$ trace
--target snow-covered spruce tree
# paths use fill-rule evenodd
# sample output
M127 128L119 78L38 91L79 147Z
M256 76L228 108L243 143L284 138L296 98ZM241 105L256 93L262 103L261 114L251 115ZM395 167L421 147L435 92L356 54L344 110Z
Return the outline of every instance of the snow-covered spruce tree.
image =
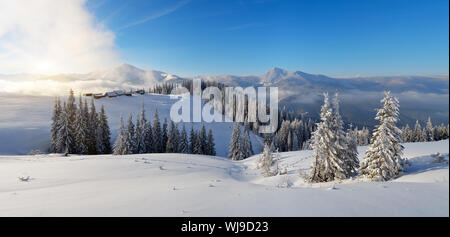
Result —
M199 148L199 153L202 154L206 154L208 153L207 142L207 136L205 127L203 123L198 134Z
M70 133L70 125L69 118L70 120L69 113L67 106L65 101L62 109L61 120L61 126L58 132L58 136L57 147L59 147L60 148L62 152L70 153L74 153L75 142L74 142L73 138Z
M103 104L99 113L99 125L98 129L99 129L98 135L99 139L98 140L101 145L99 148L100 154L109 154L112 152L110 139L111 141L111 134L107 119L106 113L105 112Z
M334 148L336 159L344 161L346 170L346 176L349 177L356 174L359 167L359 160L357 156L356 143L351 151L349 147L349 142L354 142L348 140L344 131L342 118L340 115L340 113L338 93L336 92L332 102L333 107L332 114L332 129L334 133Z
M425 131L426 140L429 141L434 141L434 129L432 124L431 119L429 116L426 124Z
M141 126L141 119L139 113L137 116L136 114L135 129L135 150L136 148L135 153L140 154L143 149L143 144L141 143L143 139L143 129Z
M98 115L96 111L94 100L92 97L91 101L91 105L89 115L89 120L88 125L89 123L88 136L88 153L91 154L96 154L98 153L97 148L97 140L98 134L97 136L98 128Z
M440 123L442 124L437 127L436 128L434 133L435 135L435 140L444 140L449 138L448 133L447 127L442 123Z
M148 120L145 124L144 129L144 153L152 153L153 151L153 138L151 122L149 121Z
M173 121L171 120L169 127L167 143L166 144L166 148L165 152L168 153L175 153L176 151L176 147L175 149L176 144L175 131L175 125Z
M114 144L114 148L113 146L114 151L113 154L116 155L123 155L125 150L126 138L127 135L125 127L124 126L123 117L121 114L120 119L120 125L118 133L118 135Z
M293 134L292 139L292 151L295 151L300 150L299 145L298 136L296 132L297 131L293 131L294 136Z
M242 144L242 148L241 149L243 154L243 158L247 158L253 155L253 150L249 133L249 130L247 126L245 126L243 133L241 137L241 140L240 144Z
M244 157L242 150L241 137L240 126L239 124L235 122L229 147L229 152L228 157L232 160L242 160Z
M166 146L168 138L168 123L167 118L164 118L163 124L162 127L161 144L161 152L163 152L163 154L166 150Z
M177 123L175 124L174 135L174 145L175 143L174 148L176 153L181 153L180 150L180 143L181 137L180 139L181 134L180 136L179 124Z
M196 133L193 127L191 126L190 134L189 149L189 153L192 154L197 154L198 151L196 150L198 146L197 145L197 138Z
M152 151L156 153L161 153L163 152L162 147L162 138L161 125L159 120L158 111L156 108L154 115L153 125L152 130L153 142Z
M189 153L189 143L186 130L184 123L182 129L180 136L179 145L179 152L181 153L185 153L185 154Z
M350 124L350 129L347 131L346 136L346 140L347 146L346 155L349 161L349 165L353 166L349 168L352 172L356 173L357 170L355 169L359 168L359 163L357 147L357 140L352 131L352 127Z
M282 152L287 151L289 151L289 143L291 143L287 140L289 140L290 124L290 121L289 121L286 120L281 123L281 127L279 131L279 140L278 147Z
M342 159L341 148L337 143L336 134L334 130L336 122L332 109L329 104L328 93L324 93L324 103L321 109L320 118L321 116L321 122L317 124L317 128L314 132L312 138L312 147L314 151L314 162L311 170L310 181L313 182L325 182L332 181L336 179L344 179L349 176L348 167L346 159Z
M410 142L414 141L412 139L412 131L407 123L406 125L402 130L402 141L405 142Z
M272 145L265 143L263 150L263 151L259 156L258 160L257 161L257 168L263 170L262 174L265 177L273 176L274 174L271 170L273 163Z
M135 126L133 123L132 114L130 113L129 115L126 129L125 146L124 154L132 154L136 153L136 141L135 130Z
M413 136L414 142L422 142L426 141L426 136L418 120L416 120L415 126L413 132Z
M293 138L292 136L292 132L290 129L288 133L287 144L287 151L292 151L293 144L292 143Z
M77 152L77 148L75 139L76 135L76 116L77 106L76 106L74 93L72 89L70 89L70 92L66 106L66 116L68 120L68 136L69 136L72 143L70 147L66 147L69 153L73 153L72 154Z
M203 154L202 146L203 142L203 140L202 140L200 131L195 131L195 136L196 142L195 140L195 145L194 149L196 153L194 154Z
M79 97L79 105L76 114L76 120L75 124L76 128L76 133L75 138L77 149L77 153L82 154L88 154L88 125L86 120L85 117L81 95Z
M208 150L207 155L210 155L215 156L216 154L215 145L213 136L212 131L213 130L209 129L207 141L207 148L208 146L207 150L207 152Z
M61 103L59 97L55 97L55 101L54 106L52 117L51 131L51 135L50 152L57 153L62 152L61 148L58 145L58 136L61 125L61 116L62 112Z
M147 121L145 115L145 110L144 103L142 103L142 107L141 112L139 119L140 120L136 122L136 135L137 149L137 153L141 153L140 154L148 152L146 150L145 137Z
M450 124L447 124L447 128L445 134L446 138L449 138L450 136Z
M384 105L378 111L375 118L380 124L375 127L369 147L365 154L365 158L361 163L360 174L375 181L386 181L398 176L403 170L404 161L401 157L403 146L399 143L401 140L401 130L394 125L398 121L399 109L399 103L397 98L391 96L390 92L385 92L385 97L380 101Z

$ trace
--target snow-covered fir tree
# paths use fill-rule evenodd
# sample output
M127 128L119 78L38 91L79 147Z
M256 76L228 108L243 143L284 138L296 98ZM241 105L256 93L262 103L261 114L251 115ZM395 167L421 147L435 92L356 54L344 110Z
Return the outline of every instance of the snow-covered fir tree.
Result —
M142 144L143 138L143 128L141 125L141 119L139 114L136 115L135 126L135 153L140 154L144 152L142 152L143 148L143 142Z
M59 152L65 152L73 154L77 152L76 137L76 115L77 107L75 103L75 99L74 94L72 89L70 92L67 103L65 102L59 113L60 114L59 119L59 126L57 126L58 131L54 130L52 135L56 134L56 147Z
M182 153L189 153L189 143L187 135L187 133L184 123L183 125L180 136L179 145L179 152Z
M194 150L195 150L195 153L193 154L203 154L203 145L204 141L202 139L200 131L195 131L195 138L196 138Z
M295 131L291 132L295 135L292 136L292 146L291 150L294 151L300 150L299 145L298 136L296 132Z
M88 146L88 150L89 154L96 154L98 153L97 148L97 142L98 134L97 136L98 128L98 115L96 111L94 100L92 97L91 102L89 117L89 119L88 126L89 124Z
M313 141L312 147L314 150L314 162L311 170L310 181L313 182L323 182L332 181L338 179L344 179L349 176L347 160L343 158L341 147L338 142L335 131L337 122L336 121L336 117L329 103L328 94L324 93L324 103L321 109L320 118L321 116L321 122L317 124L317 128L313 134L312 142Z
M207 136L205 127L203 123L198 134L199 148L199 154L206 154L208 153Z
M119 128L118 135L114 144L114 148L113 146L114 151L113 154L116 155L121 155L125 154L126 146L126 140L127 132L124 126L123 117L121 114L120 119L120 124Z
M136 141L135 130L135 126L133 123L132 115L130 112L128 119L126 130L125 143L125 147L124 154L132 154L136 153Z
M75 122L76 132L75 139L77 147L77 153L82 154L88 154L88 133L89 135L88 126L88 122L85 117L85 113L84 111L82 99L80 94L79 99L79 104L76 114L76 118Z
M350 150L348 142L354 142L348 140L344 131L342 118L340 115L340 111L338 93L336 92L332 102L333 109L332 110L332 129L334 133L334 146L336 159L344 161L346 169L346 177L356 174L359 167L359 161L357 157L356 145ZM356 151L356 155L354 154Z
M216 155L215 144L213 136L212 131L213 130L209 129L207 140L207 155L210 155L214 156Z
M61 125L58 134L57 146L62 152L73 153L75 152L75 143L73 139L73 137L70 132L70 126L71 126L69 121L70 119L68 108L66 104L66 102L65 101L62 108L61 119Z
M161 144L161 152L165 152L166 150L166 146L168 138L168 123L167 118L164 118L163 124L162 127Z
M191 126L189 142L189 153L194 154L198 154L197 147L198 149L197 140L197 135L193 127Z
M166 144L166 153L176 153L177 151L176 144L177 146L176 135L175 129L176 129L174 122L171 120L169 127L167 143Z
M152 126L150 121L148 121L145 123L144 130L144 135L143 133L144 139L144 149L143 153L152 153L154 148L153 139ZM142 120L142 117L141 118Z
M293 139L292 132L290 129L288 133L287 144L287 149L288 151L292 151L293 144L291 143L293 143Z
M274 174L275 173L271 170L273 163L273 159L272 146L266 143L265 144L263 150L264 151L260 154L258 159L257 160L257 168L263 170L263 176L266 177L273 176Z
M418 120L416 120L416 123L413 132L413 137L415 142L422 142L426 141L426 135L423 130Z
M180 145L181 136L180 131L179 125L177 122L175 125L175 152L177 153L181 153L180 150L181 150Z
M281 127L279 131L279 148L281 152L289 151L289 145L291 142L287 141L291 138L289 137L290 127L290 122L286 120L282 122Z
M434 141L434 129L432 124L431 119L429 116L426 124L425 130L424 132L426 137L426 141Z
M98 140L100 145L98 149L100 154L109 154L112 152L111 145L111 134L105 110L103 104L99 113L99 125L98 130L99 128L98 135L99 139Z
M162 142L162 138L161 125L159 119L158 111L156 108L154 115L153 125L152 128L153 144L152 151L156 153L161 153L163 152L162 147L163 146Z
M406 125L402 130L402 141L405 142L413 142L413 136L412 131L407 123Z
M62 152L61 148L58 145L58 136L61 125L61 121L62 111L61 103L59 97L55 97L55 101L54 106L52 117L51 131L51 135L50 152L59 153L57 152Z
M346 141L347 145L346 156L347 156L349 161L348 165L352 166L348 168L354 175L357 171L357 168L359 168L359 163L357 145L357 140L352 131L352 125L350 125L350 129L347 131L346 136Z
M241 148L243 156L243 159L247 158L253 155L253 150L250 137L249 132L248 126L244 126L244 130L242 136L240 137L241 139L240 143L242 146Z
M401 139L401 130L395 126L398 120L399 110L399 103L397 98L391 96L390 92L385 92L385 97L381 100L382 108L378 109L375 119L379 121L379 125L376 126L368 149L365 154L365 158L361 163L360 174L375 181L387 181L400 175L403 170L404 160L401 158L403 147L400 143Z
M145 112L144 103L142 103L141 114L136 116L135 128L136 144L136 153L143 154L141 153L146 153L145 136L145 131L147 123L145 115Z
M76 135L76 116L77 106L76 106L74 93L72 89L70 89L70 91L68 99L66 106L66 111L65 116L67 117L68 127L68 136L72 142L71 146L65 148L67 149L69 153L75 153L77 152L77 148L75 139Z
M238 123L234 123L234 127L230 143L228 157L232 160L240 160L244 159L244 155L242 151L241 136L240 126Z

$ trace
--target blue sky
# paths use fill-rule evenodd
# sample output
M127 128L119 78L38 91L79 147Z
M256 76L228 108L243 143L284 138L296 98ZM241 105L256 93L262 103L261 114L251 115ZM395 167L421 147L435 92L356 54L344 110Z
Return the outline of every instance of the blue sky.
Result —
M115 40L122 61L144 68L160 70L184 76L230 74L261 74L273 67L332 75L374 75L449 74L449 0L313 0L306 1L272 0L144 0L140 1L98 0L89 0L84 7L117 36Z

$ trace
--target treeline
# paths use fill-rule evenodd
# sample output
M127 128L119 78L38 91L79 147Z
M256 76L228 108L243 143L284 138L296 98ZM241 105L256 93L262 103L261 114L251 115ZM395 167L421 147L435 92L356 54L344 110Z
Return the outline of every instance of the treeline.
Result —
M281 125L276 133L272 137L273 144L273 148L281 152L290 151L294 151L306 149L309 149L309 142L308 142L315 127L315 123L309 119L305 121L296 118L292 121L288 120L282 120Z
M50 152L58 153L85 154L107 154L111 153L110 134L110 130L104 108L102 105L100 112L97 112L92 98L90 107L89 107L86 99L83 101L80 94L78 105L77 103L76 105L73 90L71 90L68 99L61 104L61 99L56 97L53 111L51 129L51 135Z
M349 129L352 134L355 138L356 142L358 146L364 146L369 145L371 137L371 134L368 128L367 127L363 127L360 131L357 126L353 129L352 130L352 126L350 123L350 129Z
M407 125L402 128L402 132L403 142L420 142L435 141L444 140L449 138L449 129L450 129L449 125L445 126L444 124L437 126L433 126L432 122L430 117L429 117L423 130L420 124L417 120L413 130Z
M166 82L158 84L157 84L152 87L148 89L148 93L162 94L167 95L171 94L174 89L178 87L178 83L170 82Z
M141 114L136 116L135 124L130 112L126 125L124 124L123 117L120 118L120 124L119 133L114 144L114 155L152 153L180 153L193 154L216 155L214 140L211 128L207 134L204 124L197 132L192 126L188 137L184 123L181 129L171 120L169 125L166 118L161 125L157 109L154 114L153 123L147 121L144 106L142 106Z

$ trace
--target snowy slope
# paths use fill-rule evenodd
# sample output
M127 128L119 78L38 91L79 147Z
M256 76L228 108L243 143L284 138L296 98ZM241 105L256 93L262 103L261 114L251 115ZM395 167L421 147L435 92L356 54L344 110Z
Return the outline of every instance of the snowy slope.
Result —
M0 216L449 216L448 140L436 142L405 144L405 155L413 164L403 176L393 181L376 183L355 179L341 182L311 185L302 181L298 174L299 170L307 171L312 162L311 151L304 151L281 153L280 167L288 169L288 175L265 178L261 177L260 171L253 168L256 156L240 162L208 156L172 154L154 154L119 156L80 156L62 157L58 155L16 156L0 156ZM446 153L446 163L433 163L429 155L437 152ZM16 177L31 176L28 182L21 181ZM366 148L360 147L361 155Z
M44 152L49 144L50 136L50 127L54 98L45 96L32 96L16 94L0 94L0 100L5 103L0 103L0 111L8 111L5 113L0 113L0 154L27 154L34 149L40 149ZM164 117L170 121L170 106L179 100L173 99L166 95L147 94L145 95L135 95L131 97L121 96L123 97L105 98L94 100L98 112L104 104L112 134L112 142L114 142L119 126L120 115L123 114L125 123L129 113L133 113L133 118L135 119L136 114L140 114L142 103L144 103L147 119L153 121L153 114L157 108L159 115L162 124ZM231 137L233 123L222 123L204 123L207 130L211 127L215 139L217 155L227 157L229 141ZM251 134L253 148L255 153L259 153L262 149L262 139ZM186 127L188 134L191 125L198 130L202 123L187 123Z

